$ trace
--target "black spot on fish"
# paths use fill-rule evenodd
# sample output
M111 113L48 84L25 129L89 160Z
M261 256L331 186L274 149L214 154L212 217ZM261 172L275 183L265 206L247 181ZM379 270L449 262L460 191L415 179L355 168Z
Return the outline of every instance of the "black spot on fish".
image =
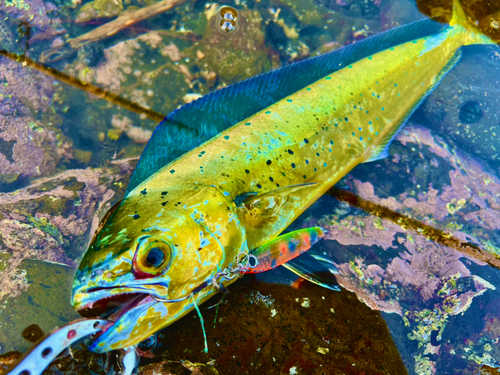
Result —
M146 195L147 194L147 190L145 187L144 190L143 190L139 193L142 195Z
M168 194L168 192L166 191L162 192L161 191L161 195L162 197Z
M271 177L269 177L269 180L272 182L275 180Z
M291 156L292 155L295 153L293 151L289 149L288 152Z
M136 214L134 216L133 214L133 219L136 220L140 218L140 215Z
M257 188L261 189L263 187L259 184L257 184Z
M459 119L461 123L468 124L473 124L479 122L483 115L483 113L478 102L474 101L467 101L461 108L459 114Z
M246 174L249 174L251 172L247 169L245 169Z
M273 162L271 160L267 160L266 163L268 165L269 165Z
M170 201L164 201L166 202L162 202L161 205L164 206Z
M309 143L308 139L306 138L304 138L304 141L306 144Z
M296 167L295 163L291 163L292 168L295 168Z

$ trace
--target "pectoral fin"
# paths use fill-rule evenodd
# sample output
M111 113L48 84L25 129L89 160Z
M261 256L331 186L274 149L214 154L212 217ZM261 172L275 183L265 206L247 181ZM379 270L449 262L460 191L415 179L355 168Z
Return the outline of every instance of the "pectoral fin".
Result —
M302 189L310 188L317 185L316 183L305 183L284 187L262 194L258 195L254 193L249 193L243 194L235 198L235 203L238 207L239 215L241 215L247 223L254 227L258 227L267 223L272 222L277 219L279 210L285 205L289 198L290 194Z
M338 273L338 270L334 263L329 259L318 254L308 252L301 257L291 260L285 264L283 266L306 280L328 289L336 291L341 291L340 287L334 275Z
M256 265L247 269L246 273L260 273L274 268L283 264L300 255L311 248L325 234L322 228L318 227L312 227L294 231L278 237L254 249L251 253L257 260Z

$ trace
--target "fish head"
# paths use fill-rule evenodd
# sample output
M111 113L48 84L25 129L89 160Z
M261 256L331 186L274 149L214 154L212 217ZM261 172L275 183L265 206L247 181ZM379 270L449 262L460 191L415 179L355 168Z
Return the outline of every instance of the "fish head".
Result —
M72 305L85 316L101 316L111 321L92 344L91 349L96 352L105 352L135 345L174 322L217 292L215 281L222 271L236 264L239 254L248 252L244 228L239 222L234 204L219 189L209 186L196 189L182 189L163 191L139 187L132 192L113 210L103 219L87 252L81 262L74 281L72 295Z

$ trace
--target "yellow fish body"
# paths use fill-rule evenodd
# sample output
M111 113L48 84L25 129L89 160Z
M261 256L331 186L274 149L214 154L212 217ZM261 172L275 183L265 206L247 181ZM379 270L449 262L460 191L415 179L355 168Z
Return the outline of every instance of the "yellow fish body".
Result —
M412 112L459 59L461 45L490 43L489 39L478 33L465 23L461 8L457 5L451 26L439 33L399 44L359 60L298 90L228 128L206 142L152 173L133 187L119 206L104 222L81 263L73 288L73 305L80 310L120 300L120 308L109 317L113 322L95 342L92 349L101 352L132 346L175 321L237 279L241 273L265 263L262 270L272 268L285 262L309 247L322 235L320 228L281 237L277 237L309 206L358 164L384 157L389 143Z

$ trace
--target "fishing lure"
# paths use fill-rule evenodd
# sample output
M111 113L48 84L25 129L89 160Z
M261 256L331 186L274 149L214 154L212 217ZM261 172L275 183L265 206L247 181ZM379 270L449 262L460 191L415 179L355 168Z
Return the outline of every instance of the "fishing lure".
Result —
M324 234L321 228L308 228L280 235L294 220L356 165L386 157L389 144L411 114L460 58L462 45L491 44L491 40L468 23L459 2L455 0L453 18L449 26L425 20L371 38L343 49L256 77L208 95L172 113L158 126L143 153L129 185L124 199L106 215L80 265L74 281L72 303L77 310L93 309L110 321L92 345L92 351L103 352L133 346L185 315L247 272L261 272L282 265L311 281L334 290L339 290L333 278L318 277L326 263L305 253Z

